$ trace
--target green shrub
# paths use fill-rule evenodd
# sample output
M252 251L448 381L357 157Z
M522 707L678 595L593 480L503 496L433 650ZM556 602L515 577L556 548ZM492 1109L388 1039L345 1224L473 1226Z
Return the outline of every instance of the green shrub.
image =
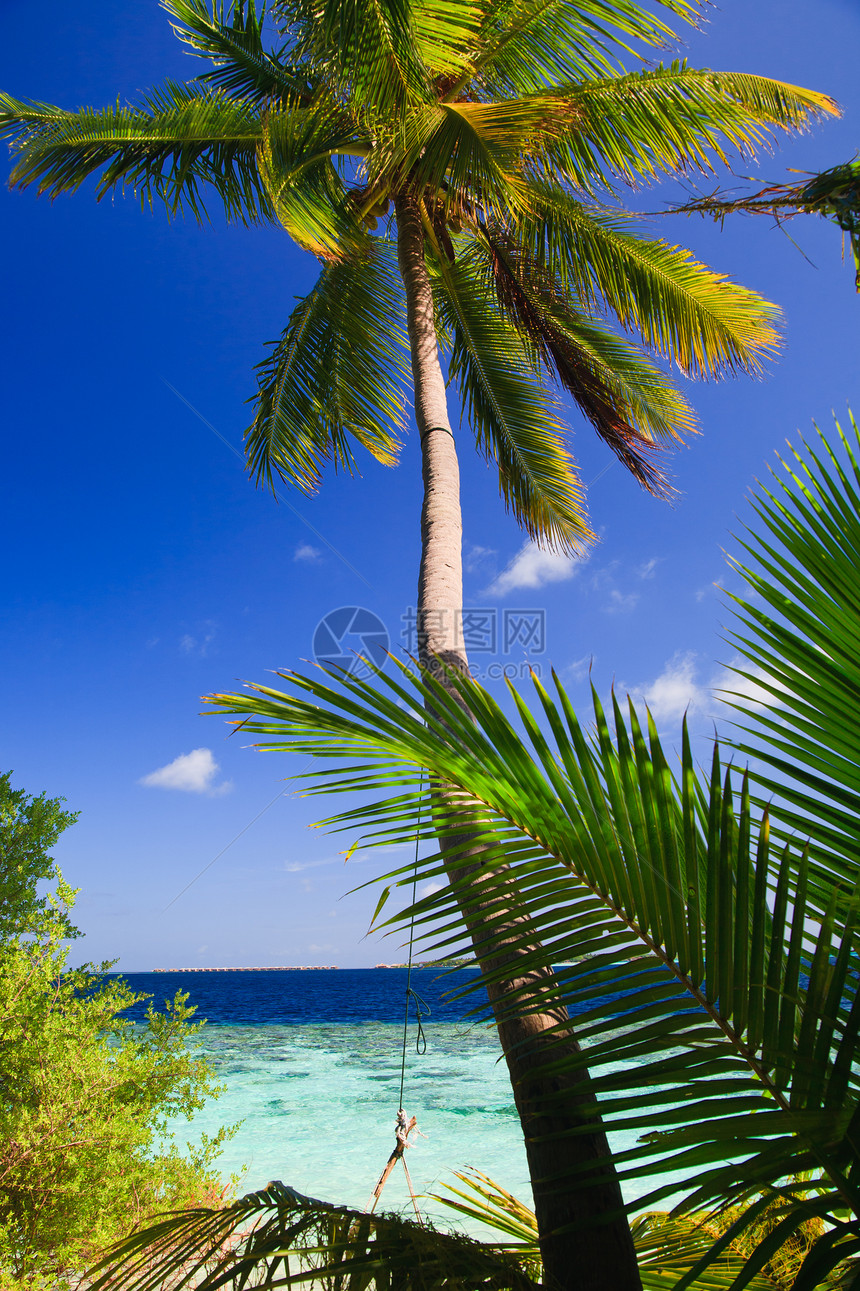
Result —
M134 1024L126 1015L130 1006L147 997L132 992L123 980L104 976L111 964L68 969L69 939L77 935L68 917L76 893L65 883L47 851L76 817L60 807L61 800L27 796L0 775L0 1282L72 1276L90 1264L105 1247L158 1211L196 1204L216 1204L224 1191L213 1165L227 1130L181 1153L168 1134L171 1118L189 1116L218 1091L211 1069L187 1045L200 1026L189 1021L194 1010L181 993L161 1013L149 1008L145 1024Z

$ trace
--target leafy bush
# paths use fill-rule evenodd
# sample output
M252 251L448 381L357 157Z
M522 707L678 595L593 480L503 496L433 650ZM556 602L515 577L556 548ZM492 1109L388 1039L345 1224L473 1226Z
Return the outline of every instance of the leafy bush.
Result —
M189 1022L194 1010L180 992L162 1013L149 1008L145 1024L135 1025L126 1015L131 1006L147 997L132 992L122 980L103 976L111 964L68 970L68 939L77 935L68 916L76 894L63 880L47 850L77 817L61 808L61 801L12 789L9 775L0 775L0 1271L0 1279L25 1280L79 1272L107 1246L158 1211L188 1205L217 1204L224 1190L213 1166L226 1130L181 1153L167 1134L171 1118L189 1116L219 1090L207 1065L189 1049L188 1041L202 1025Z

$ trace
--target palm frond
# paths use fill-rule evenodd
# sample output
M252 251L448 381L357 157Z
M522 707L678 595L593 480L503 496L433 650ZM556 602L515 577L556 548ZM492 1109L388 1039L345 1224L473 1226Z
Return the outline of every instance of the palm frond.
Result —
M429 75L420 58L414 37L411 0L290 0L290 4L276 4L275 10L295 33L297 55L323 74L339 97L348 95L355 113L366 112L384 116L405 103L426 99L429 87Z
M206 216L205 188L214 189L228 219L248 223L273 220L274 212L257 170L256 151L263 133L260 118L251 106L233 101L217 91L167 83L161 90L152 92L140 107L121 107L71 112L42 103L26 103L0 93L0 132L12 142L18 157L10 182L22 188L36 183L38 192L53 197L77 190L88 177L101 171L96 193L99 199L116 186L132 187L146 204L160 198L174 215L188 208L199 220Z
M574 294L587 310L609 309L625 328L638 333L646 345L675 363L689 377L712 377L740 372L758 373L764 358L777 347L779 308L694 260L689 252L659 240L642 239L626 230L630 220L577 200L555 185L536 184L529 189L527 208L516 221L516 238L534 262L559 282L563 289Z
M733 1240L777 1196L786 1215L750 1257L737 1288L764 1266L798 1221L818 1216L833 1230L811 1256L833 1268L859 1243L854 1130L860 1075L853 1066L860 1029L855 909L846 923L837 917L835 897L823 915L808 898L808 854L770 845L768 821L754 816L746 777L738 791L715 746L710 778L699 779L686 735L678 780L673 777L652 722L644 731L631 705L627 719L614 701L611 726L594 695L595 737L590 742L558 681L555 701L535 682L539 722L514 691L520 732L486 691L464 678L442 683L403 672L393 679L378 672L370 685L345 676L336 685L290 673L286 693L258 686L253 694L214 697L265 747L320 758L348 759L347 770L309 776L310 792L375 791L375 801L337 813L326 825L361 832L363 845L390 845L413 838L420 808L424 835L456 847L458 820L433 811L433 783L450 785L459 807L480 823L481 875L449 884L413 907L419 934L437 950L462 937L462 920L479 907L488 930L505 919L513 874L531 932L517 962L522 973L552 964L582 1047L579 1055L550 1058L546 1073L588 1069L590 1094L606 1128L644 1136L613 1156L620 1180L654 1185L641 1207L682 1192L685 1208L749 1203L727 1240ZM506 994L506 1009L526 1012L547 1007L531 990L514 987ZM419 881L444 875L441 852L420 862ZM577 1171L579 1185L588 1187L594 1162ZM411 882L410 868L389 876L389 882ZM486 968L481 981L491 989L500 974ZM705 1267L704 1258L682 1285L690 1285ZM490 941L474 946L478 957L490 954Z
M669 380L634 347L593 322L560 291L550 276L531 260L505 229L484 228L482 241L475 244L472 255L484 261L484 271L504 315L509 318L534 353L537 367L543 366L575 402L599 435L636 479L652 493L668 497L672 490L655 459L662 441L678 441L695 427L690 408Z
M541 1271L537 1224L534 1212L490 1177L477 1170L464 1173L454 1172L460 1187L444 1184L444 1191L432 1194L434 1200L501 1235L503 1240L491 1243L494 1249L515 1254L536 1282L540 1280ZM666 1291L669 1277L673 1284L706 1256L721 1233L720 1227L700 1215L670 1215L664 1212L651 1212L632 1218L631 1229L643 1291ZM717 1268L710 1267L691 1286L691 1291L716 1291L729 1288L743 1270L747 1252L732 1243L721 1257ZM803 1260L793 1261L789 1276L778 1279L769 1272L755 1276L747 1283L752 1291L789 1291L792 1274Z
M779 816L789 830L809 839L815 868L810 891L819 909L826 907L835 880L850 894L860 890L860 725L856 717L860 696L860 599L855 571L860 560L860 437L852 414L849 435L836 423L838 442L833 447L819 430L817 448L805 443L780 463L785 472L757 489L752 503L760 524L745 531L740 544L746 556L734 564L756 596L733 598L739 622L730 639L745 659L723 696L738 710L744 734L736 747L764 764L757 778L767 794L779 796Z
M572 81L619 73L618 53L633 53L628 40L654 47L673 43L677 33L657 16L630 0L589 0L573 5L562 0L515 0L511 4L502 0L491 7L474 56L474 77L492 93L511 95L536 92ZM665 0L659 8L686 22L695 24L700 5L679 0Z
M301 247L322 258L338 257L354 251L365 235L342 177L335 167L332 157L357 148L355 132L350 121L332 109L332 103L324 97L307 110L278 111L264 114L257 163L270 200L281 224Z
M440 323L452 340L449 373L460 389L464 408L482 454L497 463L502 497L526 532L536 540L566 552L581 552L591 536L583 506L580 485L564 441L564 429L549 395L543 388L516 329L501 316L489 290L461 259L452 265L443 254L435 261L435 293Z
M171 1215L120 1243L90 1274L92 1291L104 1291L120 1282L125 1291L162 1291L165 1286L211 1291L221 1287L269 1289L315 1283L386 1291L394 1285L406 1291L439 1291L478 1286L489 1291L534 1291L534 1284L515 1260L462 1236L445 1233L389 1215L370 1215L310 1199L276 1181L220 1210L195 1209Z
M309 493L317 488L325 461L352 468L351 440L357 441L386 465L395 462L405 410L404 389L409 372L402 304L392 249L380 239L367 239L363 254L325 266L315 287L295 308L280 341L258 369L259 388L254 420L245 437L249 473L271 486L275 473Z
M759 76L694 69L678 61L636 73L571 85L568 99L577 112L569 135L559 142L550 142L544 154L550 177L560 169L570 182L583 191L592 192L599 186L613 187L618 178L630 184L666 173L697 171L710 174L716 160L727 163L729 150L737 150L743 155L766 144L777 130L799 130L821 116L840 114L836 103L826 95Z
M214 62L212 70L202 73L198 79L202 82L216 87L231 98L261 105L275 101L296 105L310 103L313 91L308 76L308 70L293 66L280 53L267 50L263 44L264 3L258 13L254 0L234 0L230 22L225 20L224 5L212 0L211 6L204 0L162 0L162 6L170 16L174 31L180 40L196 54Z
M547 137L559 131L559 122L567 116L567 105L544 98L496 103L471 102L422 104L406 114L393 128L378 130L374 146L366 160L370 187L380 184L386 176L408 174L414 191L434 193L447 213L456 214L475 209L496 213L499 218L517 204L518 193L524 188L522 157L537 137Z
M800 214L815 214L831 220L850 237L856 268L855 283L860 293L860 157L817 174L809 175L805 183L772 185L755 192L735 197L716 195L669 209L666 213L707 214L720 221L727 215L737 213L770 215L778 221Z

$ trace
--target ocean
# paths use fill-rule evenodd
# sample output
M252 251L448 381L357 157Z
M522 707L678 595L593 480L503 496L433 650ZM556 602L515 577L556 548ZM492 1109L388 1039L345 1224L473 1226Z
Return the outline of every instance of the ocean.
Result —
M179 989L188 992L201 1017L208 1019L198 1043L227 1090L175 1133L179 1143L241 1120L241 1127L227 1145L219 1164L225 1180L238 1173L240 1191L250 1191L276 1178L310 1196L364 1209L392 1148L400 1085L406 969L132 973L122 974L133 989L151 994L159 1007ZM492 1024L484 1017L467 1017L476 1000L456 1002L446 997L472 970L413 969L412 985L431 1010L423 1020L427 1051L418 1053L414 1011L408 1027L403 1106L422 1132L406 1155L414 1189L423 1195L455 1182L454 1171L477 1167L530 1205L531 1197L524 1149L507 1073ZM380 1208L411 1213L404 1172L398 1165L385 1185ZM480 1232L435 1201L421 1200L422 1211L444 1226ZM622 1136L615 1136L616 1146L633 1146Z

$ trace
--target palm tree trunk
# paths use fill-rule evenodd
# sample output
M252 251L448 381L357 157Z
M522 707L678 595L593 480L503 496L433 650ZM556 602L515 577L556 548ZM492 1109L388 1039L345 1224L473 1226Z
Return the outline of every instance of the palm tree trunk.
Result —
M521 963L528 940L538 949L537 937L529 935L530 916L523 908L513 883L506 885L497 863L489 877L478 837L468 833L446 839L442 848L451 858L446 870L453 886L463 888L462 913L482 970L500 979L489 988L490 997L524 1135L540 1239L545 1284L557 1291L642 1291L630 1230L624 1216L605 1222L605 1216L622 1205L620 1187L608 1157L606 1137L599 1120L584 1107L591 1102L588 1073L549 1077L540 1070L549 1060L580 1052L552 970L522 970ZM424 494L421 523L422 548L417 611L419 662L439 674L439 662L458 671L469 671L462 630L462 527L459 494L459 470L437 345L432 290L424 255L424 232L417 200L405 195L395 200L399 264L404 283L414 382L415 416L421 441ZM587 1167L595 1171L587 1188L576 1188L573 1174ZM437 809L443 817L447 811L443 786L439 789ZM516 1016L508 1005L515 992L518 999Z

